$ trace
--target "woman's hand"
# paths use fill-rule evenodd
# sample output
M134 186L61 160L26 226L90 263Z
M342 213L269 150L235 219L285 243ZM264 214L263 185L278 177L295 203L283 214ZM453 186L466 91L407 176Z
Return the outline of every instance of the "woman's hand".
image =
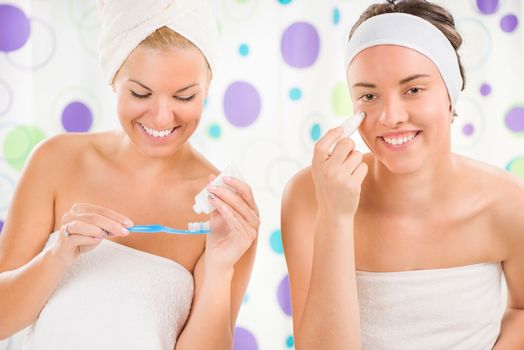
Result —
M249 185L238 179L230 177L225 177L224 182L235 191L233 191L225 187L219 187L211 186L207 188L210 193L210 203L217 207L211 214L211 218L210 222L211 230L206 240L205 259L206 271L214 271L218 270L227 272L232 270L234 265L251 246L257 236L260 223L259 215L257 207L255 203L252 191ZM215 177L210 176L210 181Z
M112 236L126 236L129 232L126 228L133 225L130 219L109 209L88 204L76 203L72 207L62 218L61 224L62 224L57 241L52 249L54 253L64 264L69 265L73 263L80 254L90 251L96 247L102 239Z
M330 130L316 143L312 163L312 175L315 186L316 197L320 214L327 214L331 216L343 216L354 215L358 207L360 197L361 185L367 173L367 166L363 161L362 154L354 149L355 145L354 141L345 137L338 141L343 132L343 128L339 127ZM336 145L331 155L329 153L330 147L336 143Z

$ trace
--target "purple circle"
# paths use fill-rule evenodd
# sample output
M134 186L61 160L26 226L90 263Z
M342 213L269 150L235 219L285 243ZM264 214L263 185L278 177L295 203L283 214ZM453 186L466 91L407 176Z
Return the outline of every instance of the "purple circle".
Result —
M501 29L505 32L512 32L517 28L518 24L518 18L516 15L512 14L508 14L508 15L503 16L500 22Z
M290 290L289 279L288 275L286 275L279 284L277 290L277 296L278 302L283 312L289 316L293 315L292 314L291 302L290 295Z
M490 85L486 83L485 83L481 85L480 90L480 94L483 96L488 96L491 92L492 89Z
M462 130L464 135L469 136L471 136L474 132L475 129L473 124L468 123L464 125Z
M515 132L523 132L524 130L524 107L513 107L506 115L505 120L507 127L511 130Z
M62 113L62 123L65 130L69 132L86 132L91 128L93 120L92 113L88 106L83 103L78 101L75 101L68 104L64 109Z
M297 22L285 29L281 39L281 49L283 57L286 63L295 68L305 68L314 64L318 57L320 45L320 37L315 27L308 23L304 22Z
M478 8L482 14L492 14L496 12L499 6L499 0L476 0L476 3Z
M261 100L259 94L253 85L249 83L241 81L237 81L229 85L224 95L224 99L223 104L226 117L231 124L238 127L246 127L253 123L259 115L261 108Z
M30 34L30 23L28 18L22 10L16 6L5 4L0 4L0 51L8 52L16 50L24 46L28 39Z
M0 220L0 235L2 233L2 229L4 225L4 221Z
M258 346L256 340L256 339L252 333L246 329L242 327L235 327L234 333L233 346L233 350L257 350Z

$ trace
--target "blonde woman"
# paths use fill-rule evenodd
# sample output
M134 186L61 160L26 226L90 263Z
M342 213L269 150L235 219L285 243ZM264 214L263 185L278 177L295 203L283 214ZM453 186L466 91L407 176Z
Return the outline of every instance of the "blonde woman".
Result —
M234 191L221 187L210 187L210 201L217 209L211 214L209 235L170 235L163 233L130 233L128 228L134 224L158 223L177 228L186 228L189 222L208 220L207 215L196 215L192 210L195 195L217 174L217 169L191 147L188 140L198 126L214 68L213 56L217 39L215 22L209 11L198 0L142 1L107 0L99 2L102 24L100 55L103 72L116 94L121 130L97 133L58 135L46 141L35 150L20 179L0 240L0 337L5 338L30 325L26 349L231 349L234 325L252 268L259 222L258 213L250 187L240 179L226 178L226 182Z

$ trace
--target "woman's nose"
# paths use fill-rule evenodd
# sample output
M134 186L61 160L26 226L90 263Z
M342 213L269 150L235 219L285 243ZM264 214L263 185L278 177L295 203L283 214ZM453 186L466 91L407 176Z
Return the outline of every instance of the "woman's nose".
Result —
M403 102L398 98L390 98L385 101L379 120L382 124L390 128L395 128L400 124L405 122L409 119L409 115L405 108Z

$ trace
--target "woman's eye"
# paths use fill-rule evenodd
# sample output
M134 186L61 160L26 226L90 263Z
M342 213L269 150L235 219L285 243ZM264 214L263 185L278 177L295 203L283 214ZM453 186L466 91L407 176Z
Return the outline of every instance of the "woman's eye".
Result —
M195 95L191 95L191 96L178 97L174 97L177 99L184 102L188 102L194 99Z
M421 89L416 87L415 88L411 88L407 91L411 94L416 94L421 91Z
M362 96L361 99L365 101L371 101L375 99L375 95L373 94L366 94Z
M145 95L138 94L135 92L131 90L129 91L131 91L131 95L138 98L142 98L142 99L146 98L150 96L150 93L144 94Z

